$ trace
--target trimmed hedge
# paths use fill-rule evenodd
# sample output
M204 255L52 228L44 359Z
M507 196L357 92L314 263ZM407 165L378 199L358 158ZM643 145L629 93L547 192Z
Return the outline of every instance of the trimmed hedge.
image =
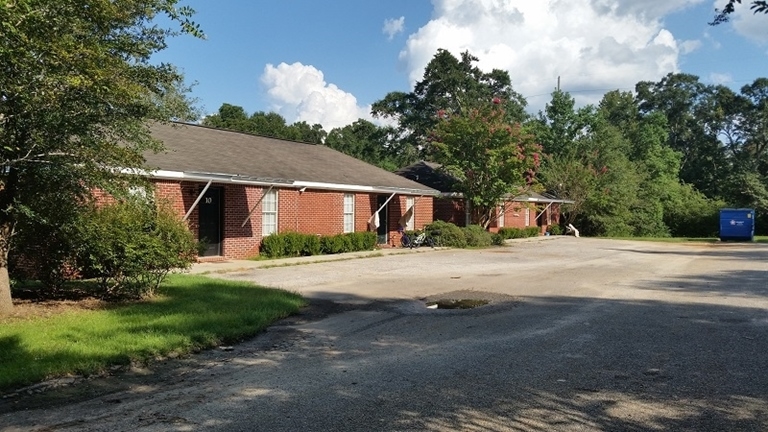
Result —
M504 239L510 239L521 238L534 237L539 236L539 228L537 227L517 228L509 227L499 228L499 235Z
M491 246L492 242L492 234L479 225L470 225L461 229L464 233L466 240L467 246L472 247L486 247Z
M269 258L278 258L308 256L323 254L335 254L360 251L373 250L377 243L377 235L373 232L361 232L341 234L329 236L322 236L292 232L284 232L270 235L264 238L260 250L261 254Z

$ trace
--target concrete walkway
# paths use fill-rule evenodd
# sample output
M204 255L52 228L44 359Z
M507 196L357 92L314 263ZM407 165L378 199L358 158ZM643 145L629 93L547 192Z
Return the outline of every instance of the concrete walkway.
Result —
M369 258L393 255L421 253L426 253L447 248L436 248L422 247L413 249L399 248L386 248L369 251L346 253L340 254L311 256L291 258L255 260L232 260L196 263L185 273L192 274L211 274L235 272L253 269L300 265L324 262ZM535 237L505 240L508 245L516 243L549 240L558 238L558 236L540 236Z

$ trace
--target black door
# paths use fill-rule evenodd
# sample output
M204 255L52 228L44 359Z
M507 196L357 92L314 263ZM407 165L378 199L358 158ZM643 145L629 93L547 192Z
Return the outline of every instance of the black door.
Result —
M386 244L388 241L388 221L389 217L388 212L389 202L385 207L379 211L379 225L377 229L378 240L378 244ZM388 200L389 196L385 195L378 195L377 198L377 209L381 207Z
M221 188L210 187L203 196L198 205L199 213L199 239L203 248L202 256L220 256L222 251L221 245L222 237L222 208L221 204L222 196L222 192Z

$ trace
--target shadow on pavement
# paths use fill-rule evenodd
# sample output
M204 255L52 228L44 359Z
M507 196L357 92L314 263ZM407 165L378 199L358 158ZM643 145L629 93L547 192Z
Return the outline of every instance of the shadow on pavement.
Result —
M51 394L47 408L2 415L0 425L22 428L38 425L67 428L78 418L75 429L120 430L128 426L157 430L418 430L561 431L574 430L639 431L663 430L718 431L768 430L768 315L764 272L736 270L715 275L701 275L679 280L641 282L636 288L687 293L695 300L702 294L730 298L750 296L763 302L744 307L708 300L675 302L562 297L527 297L464 311L432 311L401 302L379 302L360 307L323 303L283 322L229 352L213 351L178 361L148 378L135 377L108 395L72 406L71 400ZM731 251L733 258L740 258L740 251Z

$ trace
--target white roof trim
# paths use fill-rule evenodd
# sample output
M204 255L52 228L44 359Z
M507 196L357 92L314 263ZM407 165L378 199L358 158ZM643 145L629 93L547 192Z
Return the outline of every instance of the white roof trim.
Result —
M220 173L193 173L164 170L146 171L124 170L122 171L130 174L145 175L151 178L158 179L195 181L207 181L212 180L216 183L229 183L259 186L273 186L278 187L299 188L375 193L399 193L403 195L437 195L438 191L428 190L397 188L381 186L371 186L342 184L276 179L264 179L252 178Z

